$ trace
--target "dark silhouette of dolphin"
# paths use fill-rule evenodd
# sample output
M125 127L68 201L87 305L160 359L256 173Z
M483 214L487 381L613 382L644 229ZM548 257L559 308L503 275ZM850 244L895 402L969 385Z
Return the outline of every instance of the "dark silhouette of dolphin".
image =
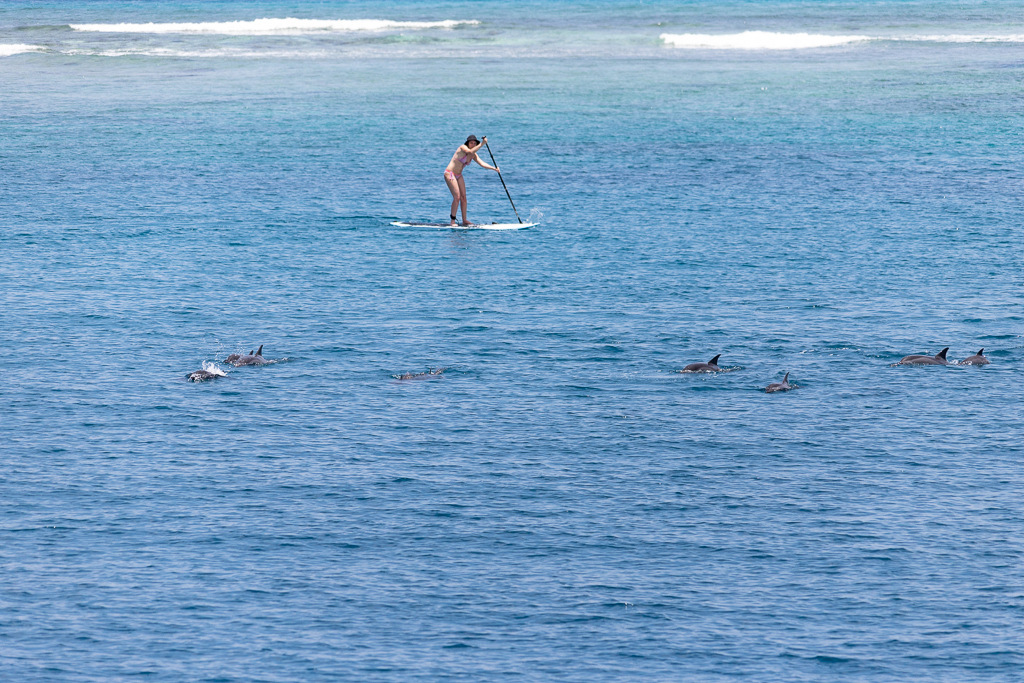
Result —
M216 379L227 375L202 369L193 372L186 376L186 380L193 382L199 382Z
M974 365L986 365L991 363L983 354L984 348L982 348L976 354L961 361L961 364Z
M934 356L915 354L903 357L897 364L928 365L949 365L946 357L949 347L946 347Z
M442 376L446 368L430 369L429 367L426 372L415 373L407 372L400 375L393 375L394 378L398 380L407 380L426 379L435 376Z
M262 355L263 344L254 354L252 350L247 354L231 354L223 361L238 367L249 365L261 365L269 362Z
M718 372L722 370L717 364L721 354L718 354L705 363L701 362L696 363L692 363L686 366L681 372Z
M767 386L765 390L766 393L771 393L783 391L788 391L796 387L796 385L791 385L788 381L789 372L787 372L782 381L778 383L772 383Z

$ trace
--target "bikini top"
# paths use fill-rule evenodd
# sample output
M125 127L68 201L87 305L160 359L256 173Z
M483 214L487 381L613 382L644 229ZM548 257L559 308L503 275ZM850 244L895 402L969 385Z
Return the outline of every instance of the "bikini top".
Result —
M463 165L466 166L470 158L469 156L463 156L459 158L459 162Z

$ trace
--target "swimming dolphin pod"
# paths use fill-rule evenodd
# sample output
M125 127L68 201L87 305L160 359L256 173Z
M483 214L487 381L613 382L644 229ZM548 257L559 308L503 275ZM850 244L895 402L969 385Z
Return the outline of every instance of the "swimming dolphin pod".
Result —
M960 362L960 364L971 365L978 365L978 366L991 364L990 362L983 354L984 348L982 348L974 355L967 358Z
M230 354L223 362L236 367L251 365L262 365L271 363L275 361L265 359L262 355L263 346L261 345L254 353L251 349L248 354ZM203 382L227 376L225 372L215 364L204 362L202 368L186 375L186 380L192 382Z
M949 365L946 357L949 347L946 347L933 356L917 354L909 355L902 358L897 364L900 365Z
M236 367L250 365L260 365L270 363L262 355L263 344L254 354L252 350L247 354L231 354L223 361Z
M717 364L721 354L718 354L705 363L704 362L692 363L686 366L681 372L697 373L706 372L706 373L723 371Z
M895 365L949 365L947 358L948 346L933 356L922 354L912 354L904 357ZM237 367L249 365L261 365L273 362L262 357L263 344L254 353L251 349L248 354L231 354L223 361ZM713 356L708 362L689 363L681 372L696 373L711 373L724 371L718 364L721 354ZM203 382L226 376L220 369L215 366L208 368L204 362L204 368L187 374L186 379L191 382ZM424 372L408 372L392 376L397 380L416 380L442 376L447 367L433 369L429 368ZM770 384L764 389L767 394L799 388L788 381L789 372L787 372L782 381ZM991 363L983 354L984 347L975 354L966 358L957 364L983 366Z
M766 393L773 393L783 391L788 391L797 388L797 385L793 385L788 382L789 372L787 372L782 381L783 382L772 383L767 386L765 390Z

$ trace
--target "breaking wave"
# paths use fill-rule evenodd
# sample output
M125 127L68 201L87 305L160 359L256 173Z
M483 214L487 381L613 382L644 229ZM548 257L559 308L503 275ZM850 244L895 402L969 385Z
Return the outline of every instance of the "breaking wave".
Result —
M437 28L450 29L462 25L479 24L477 20L449 20L429 22L412 22L369 19L351 20L322 20L287 18L265 18L248 21L182 23L170 23L70 24L71 29L78 31L121 33L245 35L278 35L341 32L402 30L417 30Z
M916 42L959 43L1017 43L1024 42L1024 34L998 35L945 34L937 35L917 35L903 36L891 38L889 40Z
M687 49L748 50L792 50L833 47L857 43L878 41L956 43L1011 43L1024 42L1024 34L998 35L982 35L958 34L872 36L866 35L838 35L799 33L784 33L760 31L746 31L733 34L661 34L660 39L668 46Z
M802 33L780 33L760 31L746 31L738 34L663 34L659 37L668 45L679 48L735 50L787 50L829 47L870 40L869 36L851 35L826 35Z
M40 46L21 44L0 44L0 57L10 56L28 52L38 52L43 51L46 49Z
M144 57L198 59L318 59L329 58L332 53L325 50L254 50L233 48L215 49L181 49L154 47L125 47L127 48L101 50L91 49L73 49L62 51L63 54L75 56L123 57Z

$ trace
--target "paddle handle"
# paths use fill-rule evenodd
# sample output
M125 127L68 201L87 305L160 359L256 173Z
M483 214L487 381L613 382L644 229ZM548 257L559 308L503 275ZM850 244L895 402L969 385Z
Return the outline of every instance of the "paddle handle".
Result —
M501 175L500 171L497 171L499 177L511 204L515 214L520 224L524 223L519 216L506 185L505 184ZM495 160L485 136L485 140L484 143L492 160L492 164L497 168L497 164Z

